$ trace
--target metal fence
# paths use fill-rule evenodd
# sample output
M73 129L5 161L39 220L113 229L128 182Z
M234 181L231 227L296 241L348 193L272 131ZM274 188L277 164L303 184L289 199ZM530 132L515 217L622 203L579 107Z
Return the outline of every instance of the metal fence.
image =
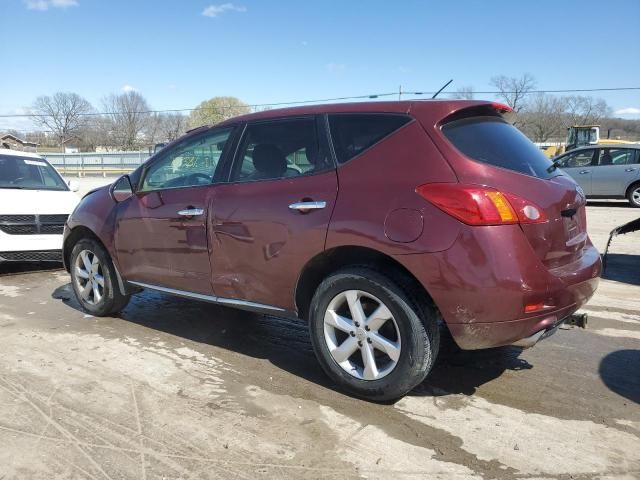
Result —
M136 168L150 157L149 152L143 151L126 151L128 152L80 153L67 154L59 153L39 153L44 157L64 175L77 175L78 177L91 176L112 176L130 172Z

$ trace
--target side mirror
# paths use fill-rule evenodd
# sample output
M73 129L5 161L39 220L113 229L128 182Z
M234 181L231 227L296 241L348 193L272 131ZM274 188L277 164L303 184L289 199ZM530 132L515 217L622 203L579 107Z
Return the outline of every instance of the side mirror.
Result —
M123 175L112 185L110 189L110 193L114 201L118 203L124 201L133 196L134 192L130 179L128 175Z
M75 180L69 180L68 183L69 189L73 192L78 192L79 188L79 182Z

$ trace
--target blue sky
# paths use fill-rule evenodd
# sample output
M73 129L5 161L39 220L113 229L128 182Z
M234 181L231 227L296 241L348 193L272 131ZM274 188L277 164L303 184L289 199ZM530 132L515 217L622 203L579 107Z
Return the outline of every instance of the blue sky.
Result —
M100 109L102 97L129 87L140 91L154 108L187 108L215 95L233 95L250 104L346 96L395 91L401 84L404 90L433 90L453 77L452 89L469 85L477 91L490 90L489 79L498 74L517 76L527 72L534 74L540 89L586 88L640 86L640 1L518 1L510 0L482 1L277 1L235 0L231 3L201 0L0 0L0 52L4 60L0 80L0 113L22 112L37 96L62 91L76 91ZM597 94L617 110L640 109L640 91ZM0 127L7 127L7 119L1 119Z

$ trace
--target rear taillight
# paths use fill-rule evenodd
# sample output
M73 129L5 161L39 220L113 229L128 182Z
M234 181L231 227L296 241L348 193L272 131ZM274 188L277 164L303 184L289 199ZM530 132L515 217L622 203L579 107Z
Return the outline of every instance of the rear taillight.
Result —
M533 203L509 192L502 192L492 188L480 186L444 183L439 184L425 184L416 188L416 193L442 210L468 225L492 225L541 223L547 221L543 210Z

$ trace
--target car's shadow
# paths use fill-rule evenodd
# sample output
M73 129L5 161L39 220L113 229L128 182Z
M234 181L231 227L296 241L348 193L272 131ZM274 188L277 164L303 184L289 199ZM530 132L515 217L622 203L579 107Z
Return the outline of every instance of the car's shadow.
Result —
M56 262L44 262L40 263L36 262L31 263L13 262L7 262L5 263L0 263L0 276L4 276L15 275L25 273L32 273L44 271L58 270L63 268L62 263Z
M640 285L640 254L627 254L607 253L604 270L602 274L602 278L619 282L626 283L633 285Z
M640 350L636 349L627 349L615 351L610 353L601 360L599 367L599 374L604 384L612 391L640 405Z
M134 296L128 306L121 312L120 317L127 321L206 345L210 345L252 357L270 361L276 367L329 389L335 389L334 385L322 371L314 355L305 321L268 316L170 296L155 292L145 291ZM463 352L456 349L443 347L448 352L441 356L426 381L414 390L413 395L428 396L440 396L450 394L473 394L478 387L499 377L507 370L521 370L533 368L530 364L519 357L521 349L514 347L505 347L488 350ZM67 284L53 291L53 298L62 299L69 307L82 311L72 292L71 284Z
M632 207L627 200L588 200L587 206L592 207L608 207L627 208L631 209Z

